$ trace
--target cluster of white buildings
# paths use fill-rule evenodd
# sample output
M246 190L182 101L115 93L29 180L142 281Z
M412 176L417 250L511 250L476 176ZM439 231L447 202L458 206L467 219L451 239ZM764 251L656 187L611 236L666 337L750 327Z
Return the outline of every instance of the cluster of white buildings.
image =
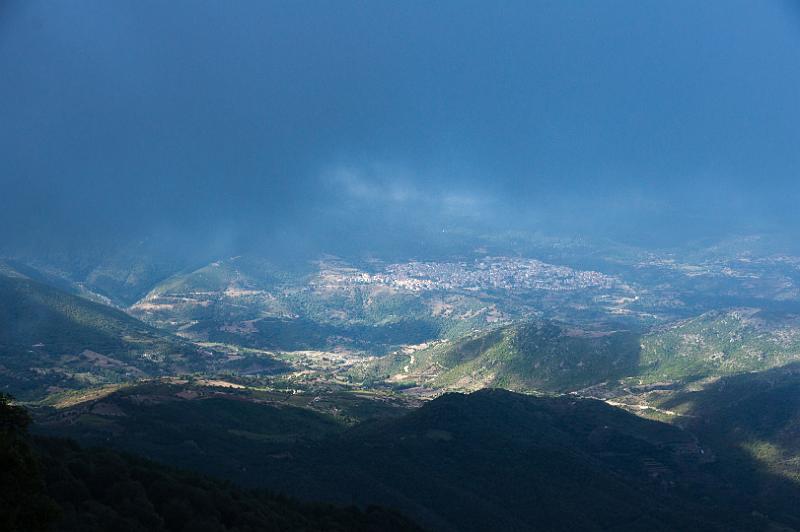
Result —
M414 292L444 290L536 290L559 291L593 288L607 289L618 285L618 279L595 271L582 271L563 266L552 265L535 259L500 257L479 259L473 262L412 262L389 265L380 272L371 273L353 269L340 269L335 273L328 271L325 276L329 282L335 280L338 285L381 285Z

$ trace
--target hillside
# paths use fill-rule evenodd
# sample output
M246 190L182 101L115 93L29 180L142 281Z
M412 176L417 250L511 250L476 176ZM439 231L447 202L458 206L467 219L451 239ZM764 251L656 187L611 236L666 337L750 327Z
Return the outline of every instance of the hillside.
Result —
M390 290L353 286L329 287L330 278L340 274L323 270L317 271L305 265L291 272L279 269L267 261L249 257L237 257L214 262L195 270L176 274L153 287L147 294L128 309L131 314L151 324L194 340L240 345L254 348L285 351L312 349L323 350L340 346L360 350L383 350L388 346L419 342L438 336L440 329L439 321L429 315L416 297Z
M750 507L730 508L724 498L729 488L708 472L708 457L693 436L674 427L641 419L597 401L564 397L546 398L524 396L500 390L485 390L468 395L448 394L401 418L357 426L331 445L311 447L274 466L285 471L277 488L335 501L350 500L388 504L436 530L711 530L760 529L764 524L748 515Z
M210 353L202 353L185 341L147 325L118 310L41 283L7 269L0 272L0 390L14 394L21 399L38 399L49 393L107 383L114 383L150 376L192 371L206 366Z
M61 532L146 531L172 532L209 530L218 531L386 531L419 530L411 522L392 512L374 507L365 510L304 503L268 493L242 490L225 483L201 477L107 450L86 450L66 440L47 438L30 439L26 432L28 420L23 409L9 405L7 397L0 397L0 462L3 466L0 482L0 528L12 532L35 532L53 530Z
M370 381L385 379L392 384L415 385L438 389L473 390L488 386L517 390L570 391L608 380L622 378L636 371L639 355L639 339L636 334L625 331L591 332L570 328L546 321L536 321L502 327L470 334L453 341L437 342L422 350L411 352L400 352L353 370L351 374L354 380L366 379Z
M544 320L516 324L470 333L458 339L434 342L420 350L406 349L350 369L352 381L371 383L385 382L394 386L421 386L433 389L472 390L487 386L496 386L514 390L555 391L583 391L595 395L599 386L621 394L623 387L671 383L677 386L701 379L769 369L800 360L800 316L785 312L743 308L711 312L656 328L644 334L627 331L588 331Z
M447 394L409 412L378 400L376 413L356 416L356 425L315 409L316 398L290 406L256 394L249 399L171 385L158 385L150 391L134 388L124 395L117 394L46 415L39 431L67 434L90 444L104 444L145 454L151 458L225 476L251 486L265 487L312 501L320 500L338 504L378 505L396 509L432 530L578 530L760 530L765 526L766 518L750 515L757 507L741 496L739 508L726 505L725 497L746 493L748 486L731 487L715 473L714 454L690 433L669 425L643 419L598 401L564 397L532 397L499 390L485 390L469 395ZM194 391L205 395L195 396L183 392Z
M238 388L220 383L183 382L167 380L140 383L115 390L100 390L77 394L57 407L39 407L34 410L37 433L72 438L88 446L109 446L166 463L252 484L253 472L265 456L281 456L292 451L297 444L319 440L341 433L354 424L369 419L400 416L411 408L412 403L399 397L365 393L295 394Z
M237 258L221 261L216 261L194 270L176 273L152 287L143 298L131 306L130 311L153 322L193 321L213 318L230 321L250 318L254 311L257 316L288 317L292 314L276 297L276 288L281 281L280 275L269 262L252 259Z
M776 516L796 529L800 527L800 517L797 513L795 499L788 499L779 495L797 489L800 476L800 364L795 363L765 371L722 377L692 388L649 398L653 405L679 413L674 421L695 433L707 444L713 446L719 457L720 472L730 483L751 486L751 497L771 515Z
M393 348L443 338L455 338L469 331L509 322L527 316L567 314L579 321L594 322L611 313L619 320L638 320L624 307L635 300L635 289L619 279L597 272L543 262L534 258L477 256L435 260L389 263L374 259L348 261L331 255L287 269L248 255L218 260L194 270L179 272L152 287L145 296L128 308L131 314L149 323L195 340L244 345L255 348L287 351L303 349L329 350L338 347L375 353L388 353Z
M649 381L660 380L693 379L763 370L800 360L800 316L792 313L760 310L755 308L740 308L722 311L714 311L658 329L643 337L639 372Z

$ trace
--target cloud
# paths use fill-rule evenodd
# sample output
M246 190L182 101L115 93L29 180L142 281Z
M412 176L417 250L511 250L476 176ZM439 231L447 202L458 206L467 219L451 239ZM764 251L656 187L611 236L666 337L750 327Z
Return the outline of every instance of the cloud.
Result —
M477 219L483 216L491 217L493 208L497 207L497 202L493 195L486 190L478 191L469 190L459 179L444 179L433 173L414 172L402 166L383 163L372 163L359 165L338 165L323 172L321 182L332 194L332 202L341 210L351 209L355 210L374 209L382 212L400 210L405 214L414 214L425 218L434 224L440 225L454 219ZM458 187L458 191L452 191L454 185Z
M408 172L385 164L373 164L365 167L347 166L338 166L323 173L323 183L344 199L366 202L374 202L398 204L404 204L420 200L422 195L419 186Z

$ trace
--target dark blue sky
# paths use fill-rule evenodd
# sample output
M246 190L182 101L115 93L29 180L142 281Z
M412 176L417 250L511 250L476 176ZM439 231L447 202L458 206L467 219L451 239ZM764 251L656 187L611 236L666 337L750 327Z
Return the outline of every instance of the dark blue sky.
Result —
M119 241L156 232L190 234L201 240L302 239L310 245L349 238L353 243L460 226L488 229L518 227L554 233L587 234L639 241L684 239L775 228L800 230L800 12L794 2L776 0L527 2L301 2L105 1L46 2L5 0L0 5L0 238L11 247L34 238L75 243Z

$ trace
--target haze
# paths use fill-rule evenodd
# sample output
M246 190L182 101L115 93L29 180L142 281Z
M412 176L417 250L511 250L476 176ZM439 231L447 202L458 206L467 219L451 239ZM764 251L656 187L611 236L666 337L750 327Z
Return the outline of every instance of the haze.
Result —
M232 251L251 246L316 253L412 247L450 230L485 232L521 229L551 235L599 237L652 246L675 245L756 232L790 234L797 230L800 157L800 19L793 3L776 1L654 2L436 2L297 2L5 1L0 8L0 237L7 254L26 249L104 249L150 237L198 248Z

